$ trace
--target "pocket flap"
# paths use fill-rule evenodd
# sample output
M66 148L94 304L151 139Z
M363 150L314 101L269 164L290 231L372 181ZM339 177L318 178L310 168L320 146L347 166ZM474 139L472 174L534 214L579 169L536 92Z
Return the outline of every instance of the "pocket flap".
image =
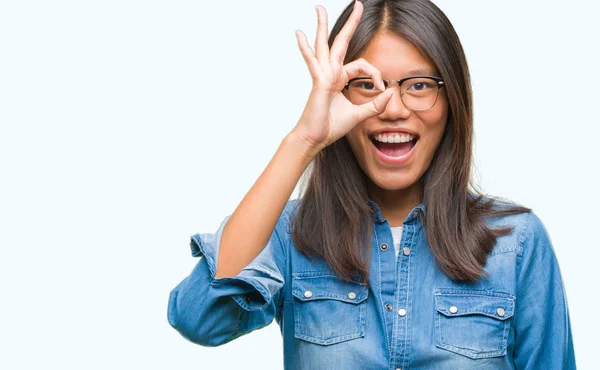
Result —
M448 317L475 314L482 314L500 320L505 320L513 316L514 310L514 297L508 294L490 291L475 291L471 290L462 292L458 291L442 290L435 290L435 303L437 311Z
M362 302L368 297L368 287L357 282L351 282L345 281L338 277L330 275L312 276L302 276L294 275L292 278L292 295L302 301L309 301L321 299L334 299L355 304Z

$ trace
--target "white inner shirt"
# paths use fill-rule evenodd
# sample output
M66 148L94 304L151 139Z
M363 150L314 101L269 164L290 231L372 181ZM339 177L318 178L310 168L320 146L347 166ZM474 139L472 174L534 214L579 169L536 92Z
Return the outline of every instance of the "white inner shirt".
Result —
M391 229L392 234L393 238L393 243L394 245L396 258L398 257L402 232L402 226L398 226L396 227L390 227Z

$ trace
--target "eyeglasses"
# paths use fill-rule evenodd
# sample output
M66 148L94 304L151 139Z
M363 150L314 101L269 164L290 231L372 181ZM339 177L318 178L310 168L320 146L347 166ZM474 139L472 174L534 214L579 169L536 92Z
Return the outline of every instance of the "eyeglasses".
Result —
M428 110L434 106L438 98L440 88L444 87L444 83L441 77L427 76L412 76L397 80L382 80L386 89L392 83L397 83L400 88L402 102L408 108L412 110ZM374 98L381 92L375 87L374 80L369 77L359 77L349 80L344 89L347 90L350 100L361 104Z

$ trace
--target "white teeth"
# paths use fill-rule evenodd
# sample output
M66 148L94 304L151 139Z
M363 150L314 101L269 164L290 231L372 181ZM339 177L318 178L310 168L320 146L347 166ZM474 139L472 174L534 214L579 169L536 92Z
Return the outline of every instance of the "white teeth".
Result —
M393 134L379 134L375 136L375 140L382 142L389 143L393 143L408 142L414 139L415 137L414 135L408 134L401 134L395 133Z

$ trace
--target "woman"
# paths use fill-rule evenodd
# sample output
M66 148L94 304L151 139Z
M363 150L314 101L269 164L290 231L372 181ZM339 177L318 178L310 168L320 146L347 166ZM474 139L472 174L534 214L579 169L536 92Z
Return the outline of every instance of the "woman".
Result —
M194 234L191 239L192 256L202 257L192 272L169 295L168 322L186 338L203 346L218 346L271 323L274 317L283 330L285 369L575 369L568 308L559 268L548 233L539 218L527 208L486 196L477 190L469 189L473 141L472 100L468 68L460 41L448 19L433 3L425 0L367 0L351 4L343 11L327 41L327 16L324 7L317 6L318 26L314 53L303 33L297 32L299 46L314 82L306 107L295 128L285 137L270 163L233 213L224 219L216 233ZM308 180L298 200L288 199L309 164Z

